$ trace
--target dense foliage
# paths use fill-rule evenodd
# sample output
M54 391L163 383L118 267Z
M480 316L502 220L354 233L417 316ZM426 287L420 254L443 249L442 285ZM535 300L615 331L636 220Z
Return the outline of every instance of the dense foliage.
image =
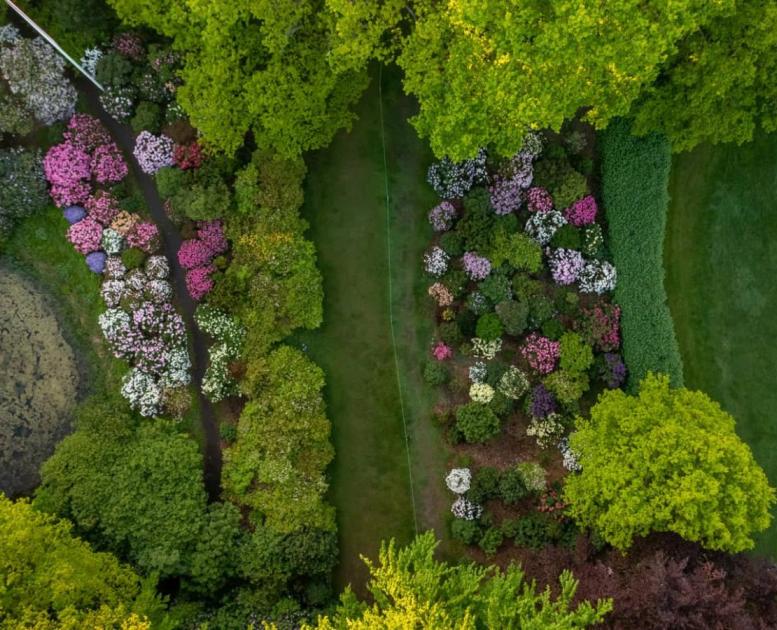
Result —
M155 580L142 580L129 568L122 565L109 553L96 553L84 542L73 536L70 524L36 511L25 501L11 502L0 493L0 628L60 628L119 627L129 630L143 630L151 627L147 616L157 619L163 607L154 594Z
M524 135L532 129L559 128L583 108L587 119L601 129L614 117L634 113L640 134L659 129L669 135L676 150L683 150L705 141L749 141L757 124L774 130L776 119L768 104L775 98L770 78L775 58L777 3L699 2L671 3L628 0L595 4L566 0L498 3L482 0L465 2L389 1L370 6L339 0L329 0L327 4L336 17L333 56L338 64L364 65L369 58L395 55L405 74L405 89L419 98L420 112L413 122L421 135L428 138L435 153L461 159L474 156L480 146L492 145L502 155L511 155L520 149Z
M668 201L667 185L671 161L668 142L660 136L654 135L642 139L632 136L627 121L616 121L602 136L603 201L607 216L611 250L621 278L615 293L617 302L621 306L624 358L629 369L632 389L651 371L669 374L673 384L679 386L683 381L682 362L664 287L663 245Z
M157 4L136 0L110 0L118 15L129 24L148 26L171 38L174 46L186 59L181 75L184 83L178 93L179 102L209 143L231 154L243 144L249 130L260 147L275 150L288 157L328 144L337 129L349 126L353 115L347 110L366 86L366 74L362 69L337 71L328 63L329 39L329 18L320 0L269 2L227 2L203 5L185 0Z
M590 419L578 418L570 443L579 456L582 473L567 477L564 496L571 503L570 512L582 524L593 529L605 540L622 549L628 548L635 537L663 531L674 532L689 540L700 542L704 547L735 552L753 547L753 534L765 529L771 522L770 507L775 503L774 493L763 471L755 461L749 448L736 434L734 419L703 393L680 389L670 389L668 377L651 375L641 382L639 396L633 397L617 390L603 394L591 411Z
M0 151L0 236L9 232L17 221L46 206L48 199L40 152L33 150L29 150L19 147Z
M609 600L599 600L594 606L586 600L575 607L571 604L578 584L569 573L561 575L559 596L554 597L549 588L539 593L534 584L526 580L520 568L513 564L504 572L470 563L453 565L436 561L433 554L437 543L432 532L426 532L406 547L398 549L394 541L382 545L377 565L365 559L371 575L368 587L374 603L360 602L349 589L345 592L337 609L331 616L320 618L316 626L303 626L309 629L326 630L345 627L355 629L425 627L439 629L473 630L482 627L496 628L517 627L528 629L563 628L585 628L603 619L612 606Z

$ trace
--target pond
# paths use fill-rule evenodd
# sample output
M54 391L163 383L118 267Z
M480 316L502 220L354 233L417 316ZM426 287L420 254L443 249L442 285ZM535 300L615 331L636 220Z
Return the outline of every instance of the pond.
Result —
M72 413L78 397L78 370L74 352L63 336L58 320L46 299L27 279L5 266L0 266L0 491L11 497L28 494L38 485L40 466L52 453L57 443L69 432Z

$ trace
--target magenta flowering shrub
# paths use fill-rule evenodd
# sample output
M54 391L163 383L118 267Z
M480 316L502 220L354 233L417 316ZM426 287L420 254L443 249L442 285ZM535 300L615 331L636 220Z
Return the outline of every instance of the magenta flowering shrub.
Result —
M466 252L461 259L464 270L472 280L483 280L491 273L491 263L487 258L480 256L475 252Z
M100 223L104 226L109 226L119 213L119 208L118 203L114 196L108 191L98 191L97 193L89 197L86 201L85 207L89 216Z
M199 301L213 289L214 283L211 275L216 269L211 265L207 265L188 270L186 274L186 284L188 292L194 300Z
M96 117L86 114L76 113L70 119L67 125L67 129L63 135L66 141L76 147L88 153L94 151L98 146L112 143L111 137L108 131Z
M90 185L85 181L75 181L67 185L55 184L50 185L49 194L57 207L64 207L76 204L83 204L88 197L91 191Z
M497 215L506 215L518 210L522 202L523 194L522 180L518 177L506 178L499 177L489 189L490 195L490 202Z
M68 186L81 180L88 180L91 174L90 157L86 151L68 142L65 142L51 147L44 158L43 165L46 178L48 182L54 185Z
M443 201L429 211L428 218L429 222L435 231L440 232L449 230L452 226L457 215L456 209L453 204L447 201Z
M124 32L116 35L113 40L113 48L120 54L137 62L142 59L144 52L143 44L139 36L133 33Z
M578 227L594 223L597 215L597 205L593 196L589 195L576 201L568 208L564 212L565 217L569 223Z
M129 246L139 248L147 253L152 253L159 245L159 231L156 224L148 222L139 222L134 227L127 235L126 239Z
M585 264L585 260L580 252L575 250L561 248L554 251L549 257L549 263L554 281L560 285L569 285L575 283Z
M73 245L78 252L85 255L100 249L103 229L99 223L90 217L87 217L82 220L70 226L67 235L68 239Z
M441 341L439 341L433 346L432 350L432 354L434 358L438 361L443 361L449 359L453 356L453 351L448 345Z
M553 200L551 195L545 188L539 187L531 187L527 193L527 209L531 212L547 212L553 209Z
M522 355L533 369L541 374L548 374L554 370L560 355L560 343L535 333L531 333L526 339L520 351Z
M178 252L178 260L181 267L188 270L203 266L209 263L212 257L212 253L208 246L199 239L186 239L182 244Z
M209 221L198 222L197 237L205 246L210 251L212 256L214 256L225 253L228 249L228 243L223 228L223 223L219 220L213 220Z
M174 165L174 141L165 135L156 136L148 131L142 131L137 137L133 153L141 169L148 174L152 174L164 167Z
M92 154L91 167L92 174L96 181L100 183L113 183L121 181L128 173L128 167L118 147L115 143L111 142L97 147Z

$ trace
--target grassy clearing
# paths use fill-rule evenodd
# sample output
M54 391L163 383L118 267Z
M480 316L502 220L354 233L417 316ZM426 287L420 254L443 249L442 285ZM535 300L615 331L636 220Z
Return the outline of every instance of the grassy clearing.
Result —
M408 460L392 341L389 298L385 175L377 74L357 109L359 117L350 133L339 133L329 148L310 158L304 214L311 224L310 236L317 245L325 290L324 325L317 331L297 336L308 347L311 357L326 371L328 413L333 422L333 440L337 455L332 470L331 498L337 508L342 561L335 576L339 587L350 582L358 588L367 576L358 554L374 557L381 539L393 537L404 543L412 537L415 527L408 471ZM439 438L427 419L432 400L420 380L420 362L430 335L419 283L418 265L427 235L424 215L432 194L422 182L429 157L406 120L411 108L393 77L384 77L384 109L392 232L391 237L392 293L399 364L411 452L419 529L434 526L435 509L430 507L444 462Z
M773 281L777 267L777 199L777 137L761 134L750 144L740 147L725 145L715 147L705 146L674 158L669 187L671 199L665 246L667 292L683 359L685 386L706 391L737 419L737 431L751 446L757 460L764 468L772 484L777 486L777 392L773 380L777 367L777 318L777 284ZM777 526L773 525L758 541L757 551L777 558Z

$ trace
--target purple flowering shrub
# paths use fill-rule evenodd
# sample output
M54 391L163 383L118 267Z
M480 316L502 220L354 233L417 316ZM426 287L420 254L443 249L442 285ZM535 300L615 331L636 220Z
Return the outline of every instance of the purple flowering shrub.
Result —
M501 215L509 214L518 210L523 200L523 187L520 178L506 178L498 177L489 189L491 204L496 214Z
M533 388L530 399L529 412L533 417L540 418L544 418L557 411L557 407L555 399L551 392L546 389L544 385L538 384Z
M531 333L526 339L520 351L522 355L533 369L541 374L547 374L553 371L556 367L557 362L560 356L560 343L535 333Z
M110 134L96 117L86 114L76 113L70 119L67 125L67 129L63 135L65 140L72 145L88 153L94 151L98 146L111 144L112 140Z
M585 264L585 260L580 252L575 250L561 248L554 251L549 257L549 264L554 281L560 285L569 285L575 283Z
M165 135L156 136L149 132L144 130L138 134L133 153L140 167L145 173L152 174L164 167L174 165L174 141Z
M483 280L491 273L491 263L487 258L480 256L475 252L466 252L461 259L464 270L472 280Z
M455 207L448 201L443 201L429 211L428 218L429 222L436 232L442 232L451 229L457 214Z

